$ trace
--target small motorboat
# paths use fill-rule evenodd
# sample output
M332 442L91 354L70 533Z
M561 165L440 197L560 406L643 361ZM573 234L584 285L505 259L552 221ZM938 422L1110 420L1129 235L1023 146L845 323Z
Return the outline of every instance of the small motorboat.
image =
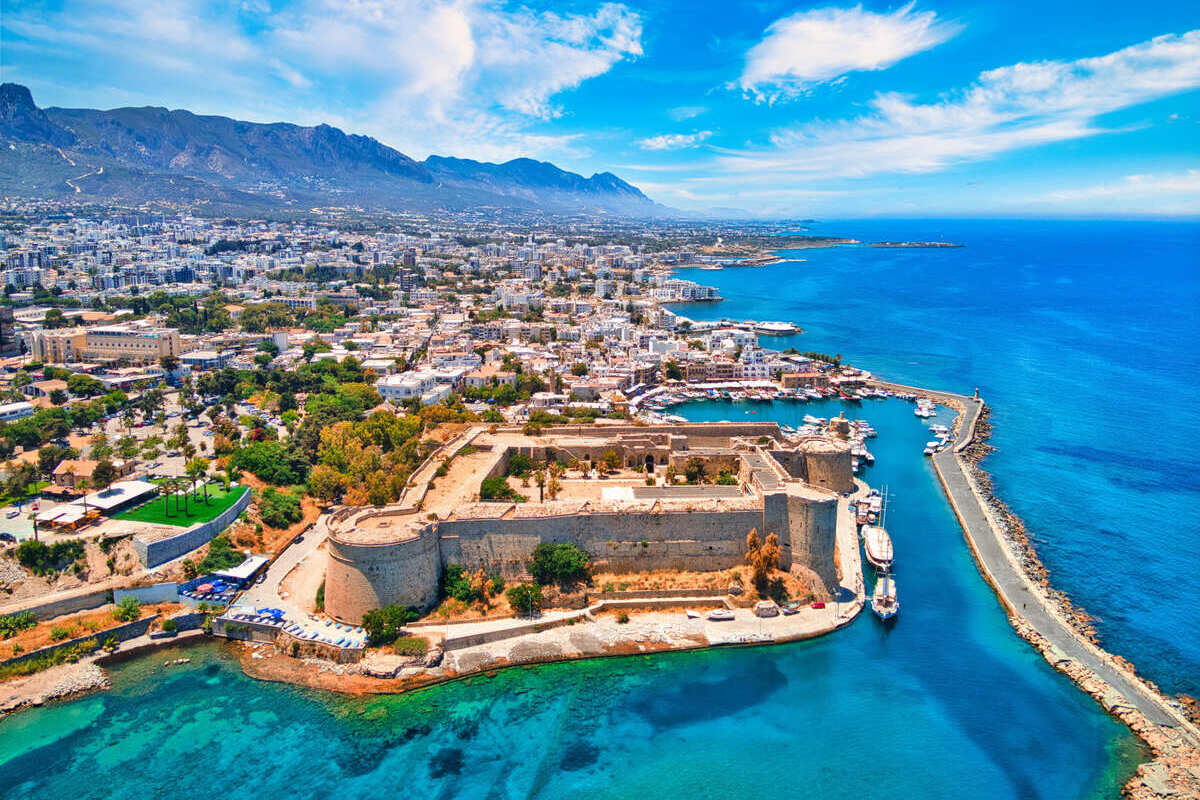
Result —
M705 617L710 621L732 621L735 617L733 610L721 608L710 611Z
M699 619L701 615L697 611L690 609L686 609L685 613L688 619Z

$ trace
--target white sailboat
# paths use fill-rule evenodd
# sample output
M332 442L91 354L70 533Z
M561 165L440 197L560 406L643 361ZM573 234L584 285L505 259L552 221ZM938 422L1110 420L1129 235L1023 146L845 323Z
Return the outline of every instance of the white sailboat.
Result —
M874 525L867 525L862 528L865 552L868 560L877 570L886 571L890 569L894 557L892 541L886 530L882 527Z
M878 616L880 620L886 622L892 619L898 614L899 608L898 596L894 579L889 572L883 572L879 577L875 585L871 603L872 611Z

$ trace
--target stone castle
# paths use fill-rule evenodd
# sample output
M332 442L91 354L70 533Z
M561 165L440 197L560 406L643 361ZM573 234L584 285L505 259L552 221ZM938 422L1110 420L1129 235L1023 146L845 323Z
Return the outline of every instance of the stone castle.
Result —
M855 490L849 446L835 437L785 437L775 424L700 423L675 425L554 428L544 435L526 435L517 430L473 430L462 440L470 443L432 490L422 486L400 504L383 507L341 507L323 520L329 529L325 608L333 618L357 624L365 611L393 603L425 609L436 602L442 567L452 563L514 579L522 577L533 549L542 542L572 542L588 552L597 571L631 572L661 569L708 572L743 564L749 530L777 534L782 550L780 568L804 574L812 586L832 589L838 582L835 548L838 495ZM564 480L559 499L539 501L537 487L522 491L534 495L528 503L478 501L481 480L504 473L517 452L539 461L578 462L582 468L619 458L623 468L613 477ZM645 474L660 475L670 467L680 474L697 458L709 477L723 472L736 479L736 485L646 485Z

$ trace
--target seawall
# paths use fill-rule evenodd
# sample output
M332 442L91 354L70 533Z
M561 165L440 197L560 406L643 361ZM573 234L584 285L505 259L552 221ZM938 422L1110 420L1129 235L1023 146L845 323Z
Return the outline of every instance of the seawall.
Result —
M1064 673L1150 746L1156 758L1142 766L1125 787L1126 794L1136 797L1200 796L1200 775L1189 766L1200 763L1200 732L1179 707L1138 676L1129 665L1093 643L1073 625L1050 592L1029 575L973 474L977 468L967 463L962 454L975 441L983 402L977 398L878 382L881 386L924 394L958 411L954 447L933 456L933 466L983 578L991 585L1017 633L1034 645L1054 668Z

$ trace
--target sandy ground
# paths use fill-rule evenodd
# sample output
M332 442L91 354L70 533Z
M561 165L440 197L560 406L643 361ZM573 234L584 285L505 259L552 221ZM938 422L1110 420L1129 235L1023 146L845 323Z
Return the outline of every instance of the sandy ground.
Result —
M322 510L313 499L306 494L301 500L302 519L284 529L274 529L264 525L262 533L256 533L252 524L244 523L231 526L230 531L231 540L239 547L249 547L260 553L273 554L281 550L297 535L314 523L320 515ZM256 491L264 489L267 485L250 473L243 472L237 482ZM257 517L257 499L250 506L250 516Z
M479 485L487 471L495 461L497 456L494 452L479 451L469 455L456 457L451 461L448 474L440 478L434 477L435 487L427 493L422 506L423 510L438 514L440 518L447 516L457 507L469 501L478 494Z
M325 578L328 555L323 542L318 549L302 561L286 575L280 585L281 590L293 604L308 613L314 613L316 595L321 583Z

